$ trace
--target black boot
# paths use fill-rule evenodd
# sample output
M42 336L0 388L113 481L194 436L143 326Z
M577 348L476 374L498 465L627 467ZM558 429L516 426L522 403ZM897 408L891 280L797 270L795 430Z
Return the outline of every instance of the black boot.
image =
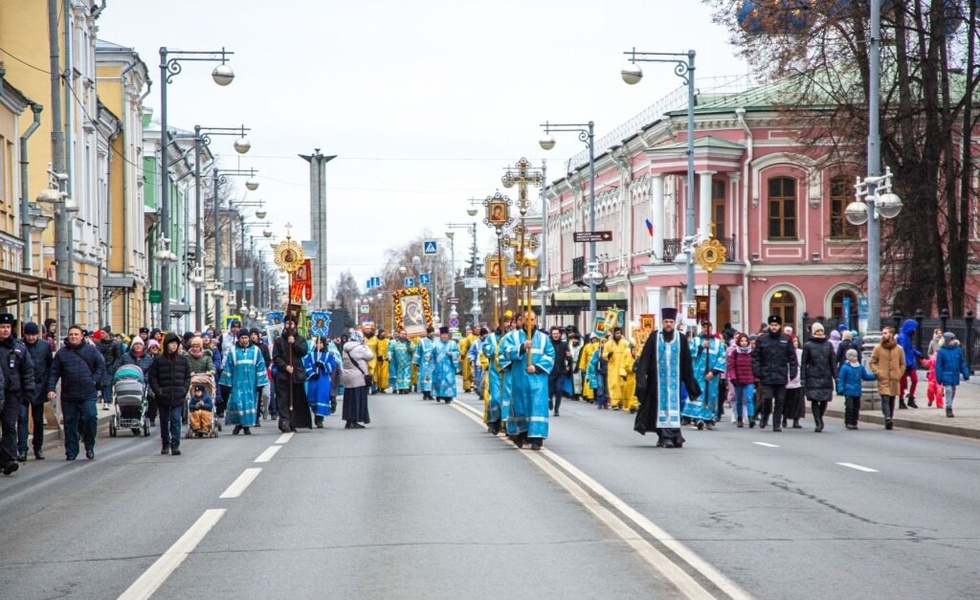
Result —
M919 408L913 396L909 395L908 399L907 400L907 406L910 408L914 409L918 409Z

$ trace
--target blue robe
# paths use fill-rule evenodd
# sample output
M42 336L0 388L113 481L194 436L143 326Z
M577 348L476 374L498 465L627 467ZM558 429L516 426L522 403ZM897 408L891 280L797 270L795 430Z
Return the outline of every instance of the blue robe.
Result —
M697 336L690 341L690 347L694 376L701 388L702 394L698 399L688 399L682 409L682 416L690 418L696 421L713 422L717 420L717 413L719 398L719 388L720 374L725 372L727 365L727 353L723 342L717 338L711 337L708 342L708 348L703 347L704 338ZM708 370L714 372L713 378L708 382L706 377Z
M253 344L244 349L236 343L232 350L226 354L219 384L231 388L230 398L226 399L225 418L225 425L240 425L244 427L255 426L257 414L257 389L269 384L265 363L261 351Z
M433 359L434 341L428 337L424 337L419 339L415 349L413 362L418 368L418 379L417 384L419 392L431 393L433 388L432 376L435 365Z
M483 382L484 374L482 366L480 364L480 357L482 353L482 346L485 341L478 338L471 343L467 352L466 360L472 365L472 369L474 382L474 388L480 400L484 398L484 387Z
M436 338L433 342L432 394L437 398L443 399L456 397L456 376L459 363L459 349L457 343L452 340L444 341Z
M532 335L531 364L537 371L532 374L527 372L527 352L523 345L528 339L524 329L510 331L501 342L499 350L499 359L509 380L510 394L510 404L507 422L507 434L513 436L524 433L530 438L547 438L549 430L549 411L548 376L555 365L555 354L554 347L548 336L536 329Z
M480 345L481 352L489 361L488 373L489 377L487 415L487 423L493 423L499 421L506 421L509 404L509 394L505 392L504 377L499 360L498 352L499 344L503 336L495 332L490 334Z
M390 362L390 372L394 377L394 388L397 390L407 390L411 389L412 368L412 355L414 348L410 340L397 338L390 341L388 347L388 359Z
M307 377L307 398L311 409L314 415L320 417L327 417L331 415L332 383L332 377L337 365L335 357L329 350L319 351L313 350L303 357L303 364Z

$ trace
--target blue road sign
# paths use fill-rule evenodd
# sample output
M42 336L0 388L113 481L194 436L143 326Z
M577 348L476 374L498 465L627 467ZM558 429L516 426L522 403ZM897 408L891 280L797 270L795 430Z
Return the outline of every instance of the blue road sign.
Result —
M372 287L372 279L367 279L365 285L366 289L370 290Z
M868 298L863 296L858 298L858 313L859 319L863 320L867 320L869 317L869 305Z
M414 285L414 278L412 277L406 277L404 280L404 286L407 287L413 287Z
M845 325L850 329L851 315L851 298L848 296L844 296L842 304L842 320Z
M380 276L376 276L372 279L374 279L374 287L381 287L382 283L381 278Z
M419 276L419 280L421 285L429 285L430 283L430 274L428 273L420 273Z
M425 240L423 244L423 251L425 255L438 255L438 248L436 240Z

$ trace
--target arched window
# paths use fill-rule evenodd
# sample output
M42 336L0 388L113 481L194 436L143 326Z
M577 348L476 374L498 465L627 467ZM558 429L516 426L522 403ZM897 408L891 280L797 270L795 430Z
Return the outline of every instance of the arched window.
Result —
M857 294L851 290L845 289L840 289L831 297L831 318L838 323L846 324L847 328L855 331L858 327L857 302ZM847 315L845 320L845 304L847 308Z
M852 184L853 178L842 175L831 178L830 183L830 237L841 239L860 239L860 229L848 221L845 216L845 210L849 203L854 200L854 189Z
M779 290L774 293L771 298L769 304L769 315L779 315L785 325L793 326L795 332L797 329L797 302L794 294L786 290Z
M797 240L797 190L796 179L789 177L773 177L768 180L768 240Z

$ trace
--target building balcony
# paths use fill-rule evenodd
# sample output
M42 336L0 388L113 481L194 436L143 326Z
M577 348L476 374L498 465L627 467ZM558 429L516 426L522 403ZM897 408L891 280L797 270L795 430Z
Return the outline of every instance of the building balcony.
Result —
M675 258L682 250L682 238L672 238L668 239L664 239L662 251L659 257L662 262L668 263L673 262ZM736 235L726 238L718 238L725 248L726 252L726 262L730 263L737 262L736 251Z

